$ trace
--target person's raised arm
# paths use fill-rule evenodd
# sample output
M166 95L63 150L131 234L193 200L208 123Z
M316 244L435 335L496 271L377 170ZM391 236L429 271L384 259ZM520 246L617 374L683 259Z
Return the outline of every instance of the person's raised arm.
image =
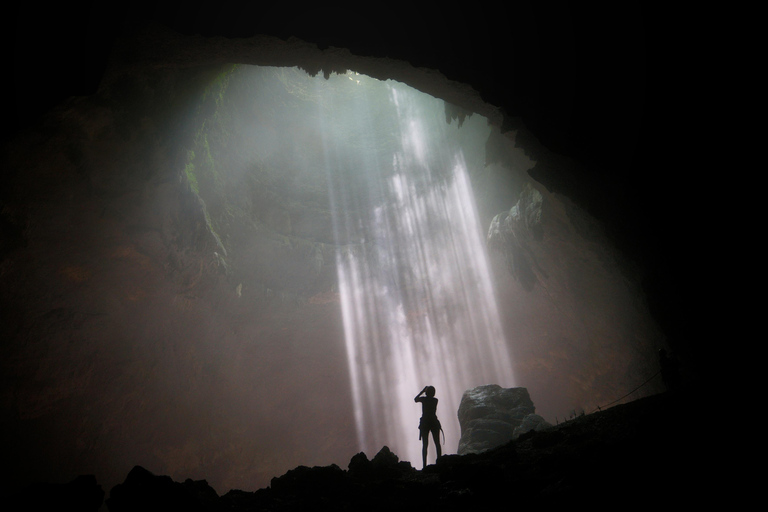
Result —
M414 399L414 401L418 401L419 397L425 392L428 386L425 386L416 396Z

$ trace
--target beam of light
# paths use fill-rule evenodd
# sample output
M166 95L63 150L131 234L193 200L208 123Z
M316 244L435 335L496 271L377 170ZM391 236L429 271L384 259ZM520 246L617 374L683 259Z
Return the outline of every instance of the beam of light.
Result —
M435 385L440 402L438 412L447 438L444 453L455 452L460 434L456 414L463 391L475 386L494 383L507 387L514 385L510 358L500 322L488 265L483 235L477 216L467 166L461 149L451 136L458 128L445 122L442 102L400 84L386 82L398 136L388 159L373 153L354 160L364 186L355 188L329 170L329 191L338 246L336 264L359 447L371 455L387 444L402 459L418 463L422 451L417 428L421 410L412 398L426 385ZM353 134L376 134L377 122L363 98L353 105ZM332 126L323 129L327 162L343 162L348 142L331 139ZM434 460L434 446L428 460Z

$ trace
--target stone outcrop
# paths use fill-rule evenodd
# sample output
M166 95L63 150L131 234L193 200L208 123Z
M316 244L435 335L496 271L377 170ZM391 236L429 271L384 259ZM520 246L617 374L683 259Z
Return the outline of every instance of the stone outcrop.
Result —
M188 479L184 483L175 482L168 476L155 475L141 466L136 466L129 473L123 483L116 486L111 490L110 496L106 501L109 510L113 512L136 510L214 510L219 497L214 489L205 480L195 481Z
M457 452L459 454L480 453L503 444L531 430L540 430L550 426L541 416L535 414L535 408L526 388L503 388L498 385L486 385L467 390L463 396L457 413L461 429L461 436Z
M500 213L493 218L488 232L487 241L489 247L503 254L506 260L510 272L529 292L539 279L538 274L542 272L537 266L536 259L530 246L532 242L542 240L543 236L542 213L544 202L541 193L528 183L520 194L517 202L509 211Z
M701 450L708 432L694 428L686 421L707 405L704 396L681 394L662 394L573 419L543 431L532 431L503 446L478 454L444 456L420 472L385 447L371 460L363 453L352 456L347 471L334 464L327 466L301 466L271 480L271 486L254 491L232 490L220 496L203 480L177 482L166 476L155 475L141 467L135 467L123 483L113 488L107 503L110 512L185 510L216 512L334 510L407 511L439 510L446 512L493 509L514 499L515 507L537 509L561 509L580 503L590 503L598 508L623 503L630 497L634 506L641 509L656 507L660 501L675 506L698 507L727 491L720 468L722 452L715 443L709 450ZM523 387L500 393L509 396L528 397ZM705 485L712 492L701 492Z
M195 481L188 479L182 483L174 481L168 476L155 475L141 466L133 467L123 483L114 487L106 503L111 512L125 512L143 510L192 510L205 511L274 510L341 509L384 510L401 509L404 504L422 508L428 504L431 494L423 492L425 486L417 481L418 472L407 461L402 461L385 445L370 461L363 452L352 457L346 471L336 465L308 467L300 466L272 479L269 487L252 492L232 490L221 496L204 480ZM398 489L387 490L388 483L396 482Z
M513 439L517 438L521 435L531 431L544 429L551 426L543 417L537 414L530 414L524 417L520 425L513 430Z

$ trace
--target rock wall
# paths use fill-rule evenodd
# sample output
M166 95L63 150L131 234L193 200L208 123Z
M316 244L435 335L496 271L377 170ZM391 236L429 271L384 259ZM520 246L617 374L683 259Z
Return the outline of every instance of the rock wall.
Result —
M0 372L4 376L0 405L0 434L16 442L8 448L3 491L30 481L66 481L76 474L95 473L108 488L136 463L180 479L206 477L217 489L252 488L267 484L272 476L301 463L324 464L356 452L347 375L335 370L346 365L332 248L297 235L279 222L291 201L276 194L270 183L228 182L239 194L217 195L216 171L233 170L223 159L206 168L205 134L212 154L224 151L210 118L228 114L215 111L217 78L225 67L203 67L192 70L138 73L115 81L94 98L74 98L51 113L43 126L20 135L3 155L4 168L12 172L1 216L18 229L14 244L3 244L0 265ZM194 174L186 157L196 149Z

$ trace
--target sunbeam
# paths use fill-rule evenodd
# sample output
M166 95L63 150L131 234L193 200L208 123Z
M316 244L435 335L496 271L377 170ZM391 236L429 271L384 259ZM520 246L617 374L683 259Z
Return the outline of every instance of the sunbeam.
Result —
M364 188L354 188L333 169L329 169L329 187L337 241L356 241L339 245L336 260L358 440L363 451L375 452L385 444L408 461L420 460L417 425L419 410L411 398L425 385L435 385L445 419L445 438L449 451L458 444L459 432L454 420L460 397L466 389L490 382L514 386L511 362L500 323L465 158L456 137L457 127L446 124L443 102L403 85L387 81L389 115L395 120L396 142L388 159L376 154L354 159L368 166L357 170L364 181ZM358 96L351 120L325 120L329 123L356 123L356 135L364 140L376 135L365 130L380 130L380 119L370 118L371 104L382 97ZM340 154L351 150L348 140L325 137L324 148L338 162ZM361 200L362 189L375 201ZM361 205L351 211L340 205ZM326 135L334 132L327 124Z

